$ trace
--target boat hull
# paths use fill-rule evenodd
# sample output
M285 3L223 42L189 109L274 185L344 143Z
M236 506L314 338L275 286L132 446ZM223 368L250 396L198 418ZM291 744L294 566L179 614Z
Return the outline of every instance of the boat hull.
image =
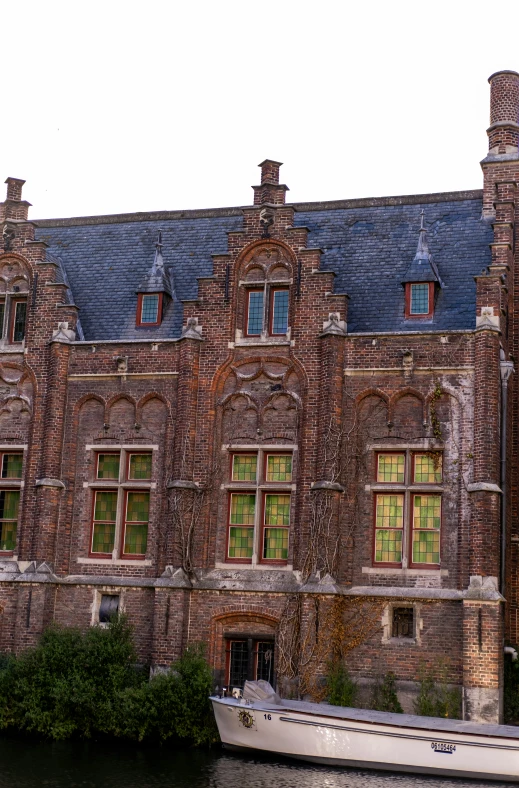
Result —
M222 741L227 747L243 751L263 751L311 762L342 767L365 768L446 776L519 782L519 739L408 727L307 713L294 709L255 703L248 705L232 699L212 699L217 723Z

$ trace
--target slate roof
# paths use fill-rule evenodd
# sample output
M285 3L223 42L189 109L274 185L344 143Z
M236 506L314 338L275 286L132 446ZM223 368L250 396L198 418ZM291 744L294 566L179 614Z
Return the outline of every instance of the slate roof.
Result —
M309 227L309 246L323 248L322 267L336 272L335 291L349 294L348 332L473 329L475 325L475 276L490 264L491 225L481 220L482 198L480 191L409 197L296 204L295 225ZM241 229L242 213L240 208L214 210L39 221L35 236L49 243L49 253L59 259L80 312L83 333L86 340L159 339L180 337L182 325L182 300L197 298L197 277L212 275L212 254L227 252L227 232ZM439 290L433 319L428 321L405 320L403 280L416 254L422 208L427 232L428 247L444 286ZM144 330L135 328L136 290L153 263L158 229L162 231L164 264L172 279L175 297L168 305L161 326Z

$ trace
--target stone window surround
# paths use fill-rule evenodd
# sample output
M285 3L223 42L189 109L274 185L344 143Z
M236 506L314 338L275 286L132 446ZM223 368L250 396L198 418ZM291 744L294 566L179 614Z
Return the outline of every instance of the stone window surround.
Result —
M215 568L227 569L233 565L245 570L292 571L293 566L289 559L286 563L278 563L260 562L258 555L259 534L262 528L261 517L263 507L256 504L253 543L253 554L250 562L240 561L225 557L223 562L219 561L215 562ZM291 453L295 461L297 448L294 444L256 444L222 444L222 452L225 456L224 463L227 459L227 467L231 467L232 455L240 453L256 453L258 457L258 468L263 466L265 455L269 453ZM220 489L226 492L226 515L225 556L227 552L227 546L229 523L228 509L230 493L244 491L244 482L233 482L229 476L229 482L221 484ZM280 483L258 482L250 488L254 487L259 495L269 492L280 491ZM290 490L292 495L291 512L293 508L297 486L294 482L282 486L284 490ZM293 521L292 516L289 528L289 557L293 536Z
M118 586L101 586L93 590L93 601L91 607L91 626L98 626L102 628L107 628L109 623L99 623L99 614L102 596L105 595L119 596L119 614L124 613L125 608L124 603L124 596L125 588Z
M372 568L381 574L387 573L390 568L401 574L413 573L418 575L431 572L441 576L443 521L443 495L445 491L444 483L416 483L412 481L413 455L434 451L442 455L442 469L444 461L444 452L442 447L432 445L429 449L429 441L426 439L420 442L422 445L413 444L385 445L376 444L369 447L373 452L374 456L375 479L378 466L378 455L386 453L401 453L405 455L405 475L403 483L381 482L376 481L364 486L365 491L373 494L373 535ZM408 566L411 561L412 517L412 502L413 496L418 494L428 495L433 494L439 495L441 500L440 549L440 562L438 566L420 565ZM388 493L397 493L404 496L402 556L401 566L389 565L375 561L376 515L376 506L377 494Z
M8 291L0 294L0 300L4 305L4 312L3 321L0 327L0 349L4 352L24 352L25 348L25 335L23 340L14 342L12 336L14 329L14 323L16 304L18 302L25 302L29 306L29 295L28 290L21 292ZM25 321L25 330L27 326L28 310L27 309Z
M423 629L423 619L421 616L421 603L417 602L407 602L407 600L397 599L388 603L382 615L382 625L383 631L381 643L385 645L412 646L421 644L421 633ZM392 637L393 615L393 610L396 608L413 608L414 614L414 637Z
M80 556L76 559L78 564L97 564L117 566L135 566L136 562L138 566L152 566L152 561L147 558L120 558L124 511L125 491L132 490L151 491L157 489L157 481L146 481L126 480L126 471L127 457L129 453L152 452L152 476L156 458L153 454L158 451L159 446L155 444L125 444L87 444L85 448L86 452L95 455L102 453L120 453L121 457L119 476L119 482L98 480L92 477L91 481L83 482L83 488L97 490L112 490L117 487L118 494L114 543L114 550L111 558L101 555L97 556L90 554L90 550L92 538L93 499L89 495L89 529L88 556ZM96 468L96 458L92 455L93 467Z
M272 308L270 293L271 289L284 288L289 289L289 318L290 316L290 293L293 283L293 278L285 279L240 280L238 284L241 293L243 291L246 302L243 313L243 324L242 328L236 328L234 344L239 345L268 344L283 344L290 343L291 335L291 329L289 325L285 335L274 335L270 333L271 312ZM248 301L248 295L250 290L256 290L264 288L264 312L263 329L260 335L247 335Z

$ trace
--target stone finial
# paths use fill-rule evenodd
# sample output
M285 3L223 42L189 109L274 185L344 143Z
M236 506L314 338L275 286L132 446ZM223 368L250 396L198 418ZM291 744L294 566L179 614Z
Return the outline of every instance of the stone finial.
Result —
M74 342L76 339L76 334L74 330L70 329L68 322L59 322L57 330L53 331L51 342L70 343Z
M274 213L271 209L264 207L260 212L260 224L263 229L262 238L270 238L269 228L273 225L274 221Z
M128 356L117 356L116 358L117 372L125 374L128 372Z
M340 313L336 312L330 312L328 318L328 320L323 322L323 328L321 336L331 335L346 336L347 334L347 326L346 322L340 319Z
M496 331L500 331L500 319L498 315L494 315L494 308L491 306L481 307L481 314L476 317L476 329L488 329Z
M402 352L402 366L404 375L404 379L408 382L412 378L414 366L414 358L413 351L409 349L404 349Z
M202 326L198 326L198 318L192 317L187 320L187 325L183 328L181 338L188 338L197 340L202 341L203 339L201 335L202 333Z

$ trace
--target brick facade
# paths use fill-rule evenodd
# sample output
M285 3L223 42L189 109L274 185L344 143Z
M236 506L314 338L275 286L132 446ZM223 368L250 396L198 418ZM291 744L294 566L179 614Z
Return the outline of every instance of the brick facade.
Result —
M18 651L35 643L49 622L87 627L98 622L103 595L115 596L135 628L139 659L153 667L167 665L192 641L205 640L217 684L229 682L230 643L274 643L274 671L287 661L287 631L294 633L292 660L307 649L312 625L315 640L336 600L343 597L377 611L369 632L347 652L349 670L363 682L392 669L403 686L416 686L421 670L462 688L465 717L491 721L500 719L504 638L515 645L519 640L518 397L514 374L510 378L506 411L502 387L519 352L515 218L519 172L519 74L502 72L491 77L491 122L483 192L298 206L286 204L287 187L279 183L280 162L263 161L252 207L164 216L98 217L30 223L20 180L7 178L7 198L0 206L5 251L0 256L0 286L7 316L0 345L0 451L23 454L22 478L0 484L20 497L16 544L0 553L0 651ZM203 223L203 242L210 250L212 270L189 261L199 253L196 238L186 246L184 260L168 271L182 283L182 295L166 284L164 318L159 328L143 328L129 306L124 330L106 338L95 333L95 298L81 282L97 259L94 245L102 238L106 284L121 253L116 238L142 224L147 245L151 229L169 221L174 230L186 219ZM431 210L446 205L453 221L439 218L432 230L452 241L453 256L443 259L440 243L428 278L436 303L431 321L403 317L403 290L406 279L387 268L388 294L354 296L360 279L368 282L381 261L370 249L370 235L386 209L396 218L384 243L417 244L419 226L410 239L404 211ZM125 541L128 494L149 494L149 518L145 554L128 555ZM93 548L94 496L105 490L117 503L109 554ZM255 501L252 520L240 529L248 547L238 556L231 553L231 496ZM441 521L439 541L415 533L417 511L425 499ZM127 469L132 453L152 453L150 480L132 482ZM291 457L293 475L283 483L267 478L267 457ZM265 525L268 506L283 506L289 546L267 550L267 538L286 539L278 521ZM27 300L27 318L24 341L13 341L10 323L17 299ZM245 482L232 479L233 455L253 457L258 476ZM471 232L452 240L451 222L472 221L475 203L480 204L481 241ZM107 483L96 476L99 454L119 457L119 477ZM400 458L401 475L388 482L377 477L378 456ZM287 326L274 332L274 293L288 294ZM397 538L378 522L383 505L402 511ZM250 292L260 293L262 330L249 332ZM392 618L399 609L412 609L413 631L399 636ZM341 291L342 264L348 268L348 248L357 262L351 292ZM476 293L470 306L449 300L456 287ZM426 484L414 475L416 462L432 463ZM351 233L351 248L337 240L345 225ZM324 672L316 649L312 656L315 673ZM395 539L386 555L376 540ZM428 268L422 217L421 254ZM356 331L363 311L374 318ZM287 611L301 610L298 629ZM384 330L377 314L394 316ZM467 274L477 257L488 262ZM227 226L226 250L220 244L223 225ZM142 277L136 271L131 303ZM181 278L188 269L195 273L189 284ZM361 208L368 218L347 218ZM398 292L399 306L393 309L391 292ZM123 319L114 305L114 323ZM83 261L73 255L87 248Z

